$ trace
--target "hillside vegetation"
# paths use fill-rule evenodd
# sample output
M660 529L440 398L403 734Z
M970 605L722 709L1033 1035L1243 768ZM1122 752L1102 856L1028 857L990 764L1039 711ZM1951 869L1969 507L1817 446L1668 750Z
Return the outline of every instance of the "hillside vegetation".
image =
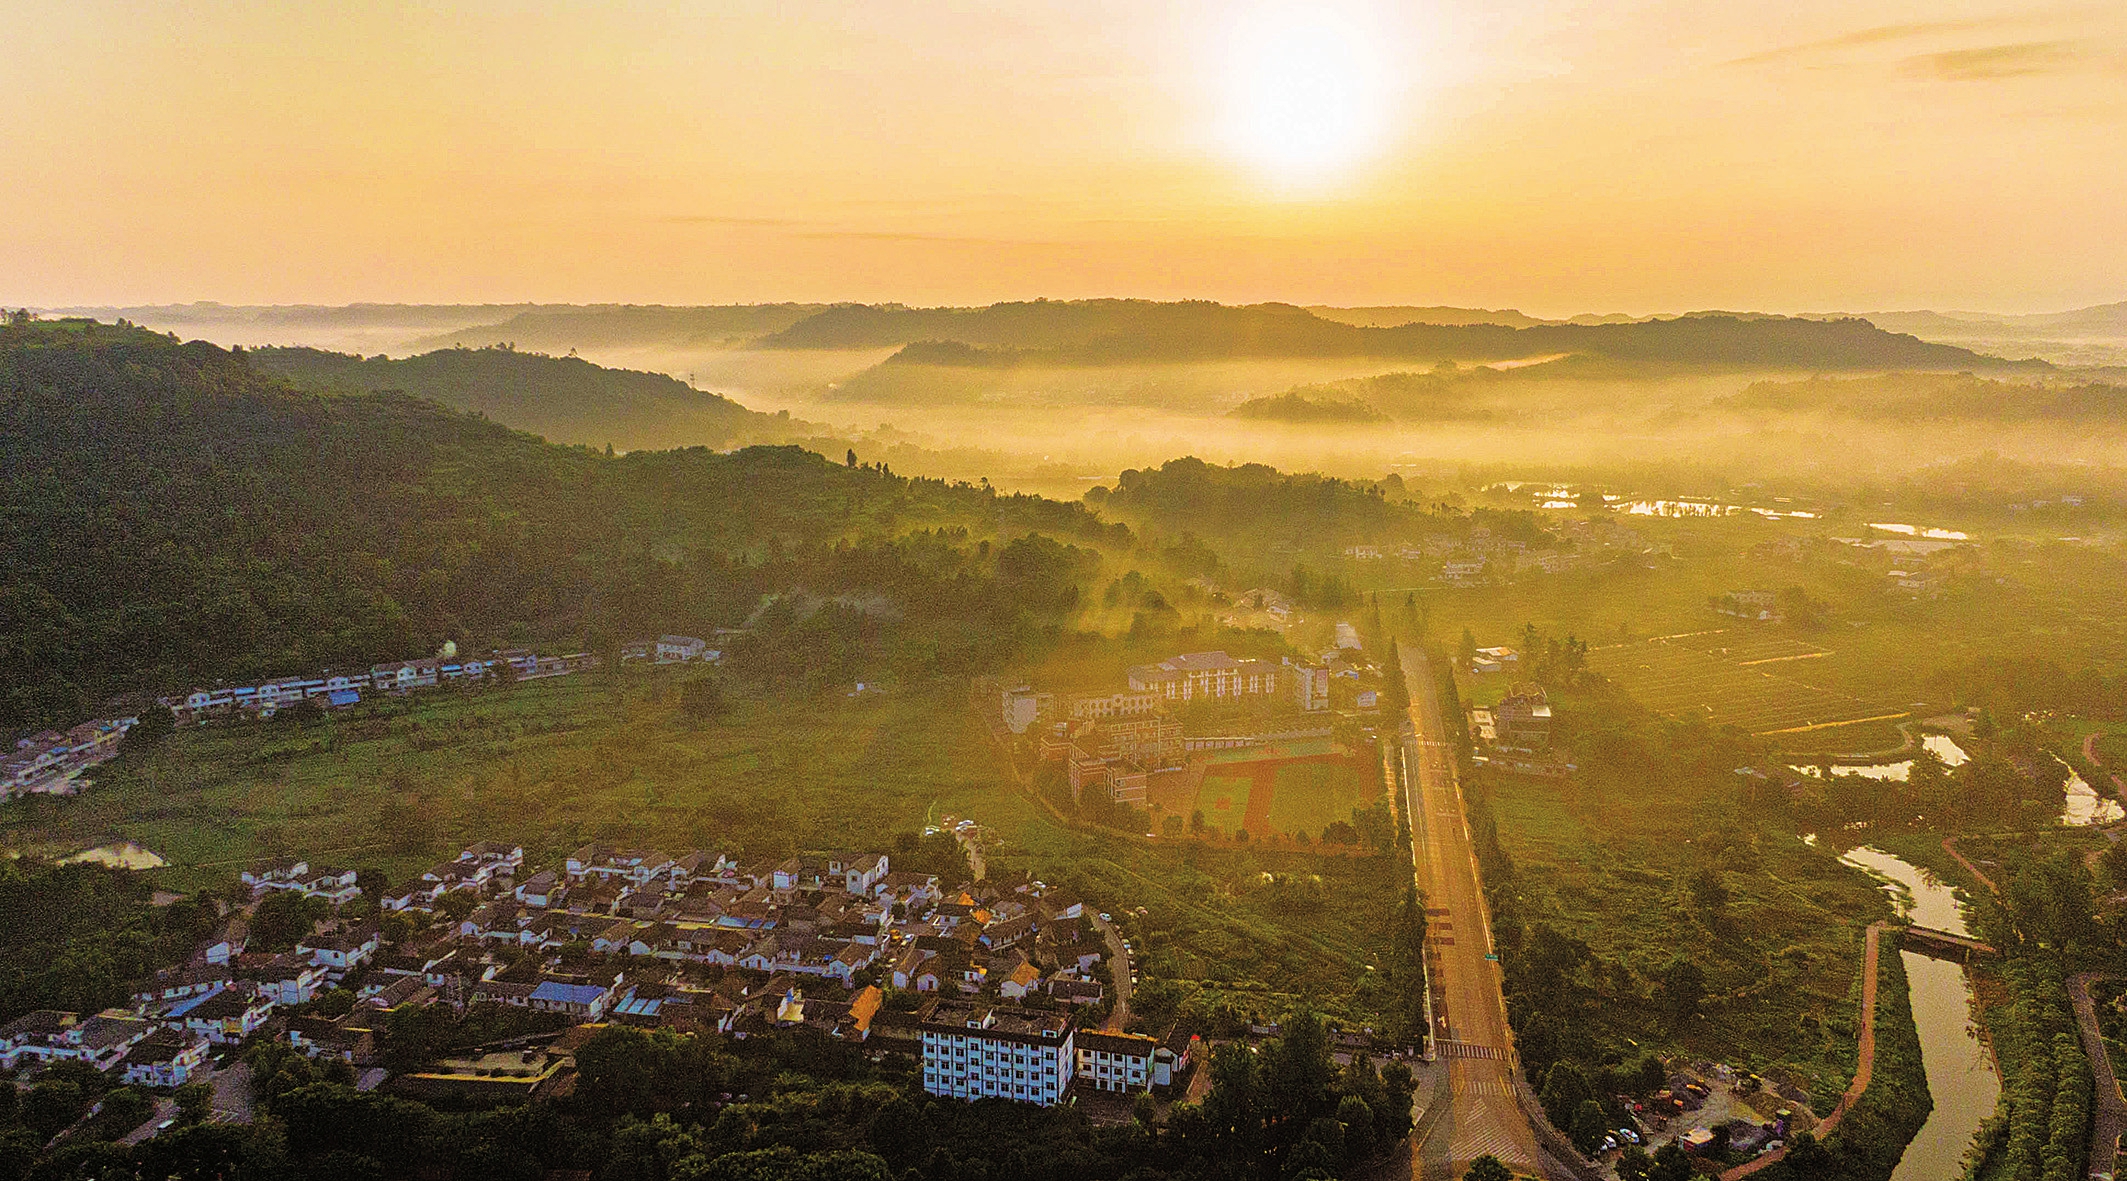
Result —
M0 598L0 726L72 722L111 692L416 656L451 638L463 643L537 642L596 648L629 634L743 623L772 594L808 592L765 618L760 644L784 630L826 629L856 662L896 636L936 635L913 648L934 662L997 661L1045 614L1068 610L1104 546L1127 544L1130 535L1080 506L834 462L793 447L605 454L551 444L405 394L323 395L291 388L234 351L86 321L17 322L0 329L0 548L11 564ZM864 602L868 609L813 610L823 600Z
M658 445L679 435L709 446L784 440L806 425L782 416L757 413L723 396L695 389L666 375L602 367L575 357L554 357L502 347L444 349L400 360L357 356L306 348L260 348L248 354L257 368L308 389L333 393L404 392L482 415L557 442L632 448Z

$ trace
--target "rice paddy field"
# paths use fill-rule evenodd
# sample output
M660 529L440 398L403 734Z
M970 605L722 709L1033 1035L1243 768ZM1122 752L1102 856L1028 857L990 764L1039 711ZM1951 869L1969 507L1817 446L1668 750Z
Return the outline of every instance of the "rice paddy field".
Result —
M1817 675L1826 669L1832 649L1790 638L1754 634L1747 629L1719 630L1595 648L1589 653L1590 666L1650 709L1672 717L1701 716L1718 725L1734 725L1754 734L1807 746L1812 734L1848 743L1871 724L1886 725L1906 718L1910 711L1901 705L1835 688Z

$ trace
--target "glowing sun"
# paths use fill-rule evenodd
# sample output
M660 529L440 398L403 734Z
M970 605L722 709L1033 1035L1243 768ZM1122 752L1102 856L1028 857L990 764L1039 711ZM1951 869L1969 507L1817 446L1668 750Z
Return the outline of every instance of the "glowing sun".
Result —
M1311 187L1333 179L1377 150L1385 139L1389 117L1389 76L1382 37L1354 14L1323 5L1279 4L1258 8L1244 15L1233 28L1224 66L1223 137L1229 149L1279 187Z

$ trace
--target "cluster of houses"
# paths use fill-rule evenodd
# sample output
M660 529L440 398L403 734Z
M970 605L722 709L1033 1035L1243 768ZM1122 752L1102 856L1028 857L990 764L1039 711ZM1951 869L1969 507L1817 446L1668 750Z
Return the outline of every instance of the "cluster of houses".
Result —
M1477 526L1465 537L1444 534L1429 536L1418 543L1392 547L1364 544L1345 547L1344 556L1356 562L1396 560L1405 564L1433 568L1432 580L1459 588L1494 584L1506 576L1536 572L1555 574L1586 565L1587 556L1584 552L1544 545L1532 546L1522 540L1495 536L1489 527Z
M1480 747L1474 757L1478 764L1518 774L1552 778L1569 778L1577 768L1552 742L1553 711L1543 687L1532 684L1515 684L1504 698L1490 707L1474 707L1470 712L1471 732Z
M261 1035L285 1038L305 1054L370 1065L388 1013L406 1006L496 1004L556 1015L560 1024L617 1023L744 1037L801 1025L838 1039L871 1041L923 1058L926 1083L936 1094L1055 1102L1075 1077L1100 1090L1162 1085L1188 1064L1190 1042L1076 1030L1073 1015L1100 1011L1108 938L1080 900L1025 877L946 886L937 875L892 871L887 854L795 857L778 863L744 861L709 850L680 855L586 845L554 867L528 867L522 848L482 842L397 887L377 889L380 908L412 920L412 934L387 943L377 922L322 919L287 952L253 950L247 908L236 909L186 963L138 984L131 1008L94 1014L32 1012L0 1030L0 1069L77 1059L145 1085L180 1086L199 1071L213 1048ZM256 901L283 891L343 904L362 892L355 873L296 860L255 868L240 875ZM352 1011L330 1017L298 1009L335 987L351 995ZM1024 1059L1038 1044L1051 1051L1039 1086ZM921 999L920 1005L884 1004L889 990Z
M723 658L722 648L700 637L666 634L651 640L635 640L624 644L619 652L622 663L647 662L659 665L696 662L717 663ZM719 637L737 633L731 629L720 629Z
M525 649L500 650L481 657L458 657L454 645L446 645L443 653L431 658L375 665L366 670L324 671L314 675L286 677L247 686L196 688L182 694L160 698L158 703L170 709L180 723L221 715L246 714L269 718L281 709L306 699L331 708L357 704L364 694L401 694L445 685L480 683L495 679L528 680L564 675L597 666L599 658L585 652L546 657Z
M480 683L502 678L517 681L555 677L595 667L600 661L592 654L541 655L526 649L499 650L483 656L459 658L452 643L435 657L375 665L366 670L327 670L311 675L282 677L250 685L202 687L157 699L181 723L228 715L268 717L300 701L312 701L330 709L358 704L365 694L400 694L447 685ZM22 738L0 763L0 802L29 793L72 794L80 773L115 756L124 733L139 720L136 715L127 715L87 721L64 732L45 731ZM656 664L719 661L722 651L700 637L667 635L622 646L622 662L646 661Z
M64 732L47 730L23 737L0 763L0 802L31 793L72 794L80 773L115 756L126 732L139 720L134 716L122 716L85 722Z

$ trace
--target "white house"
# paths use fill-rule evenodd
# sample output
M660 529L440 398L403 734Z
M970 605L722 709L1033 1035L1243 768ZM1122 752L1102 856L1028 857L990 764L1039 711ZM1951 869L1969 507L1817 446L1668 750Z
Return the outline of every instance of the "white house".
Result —
M309 958L312 963L322 967L344 971L360 966L372 960L381 944L377 930L344 932L326 936L315 935L307 936L298 942L296 954Z
M167 1088L181 1087L204 1066L210 1044L204 1037L162 1028L142 1039L121 1060L125 1085Z
M707 651L707 642L699 637L676 635L663 635L655 642L655 661L660 664L692 661L702 659Z

